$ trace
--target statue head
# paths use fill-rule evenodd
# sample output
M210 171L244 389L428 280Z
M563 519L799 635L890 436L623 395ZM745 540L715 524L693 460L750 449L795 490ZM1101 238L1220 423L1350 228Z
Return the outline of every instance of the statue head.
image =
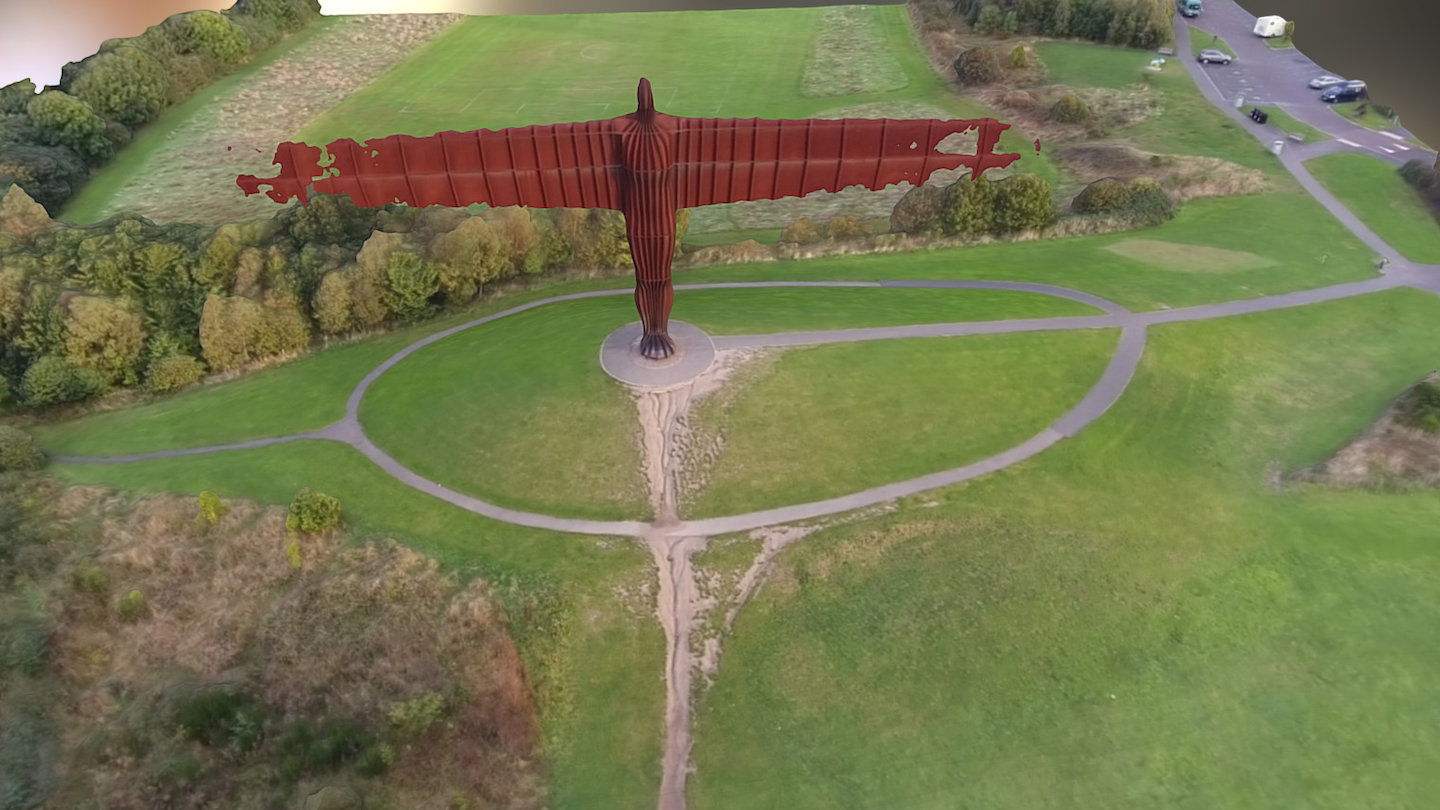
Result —
M650 117L654 112L654 106L653 95L650 83L647 78L640 78L637 90L637 116L644 118Z

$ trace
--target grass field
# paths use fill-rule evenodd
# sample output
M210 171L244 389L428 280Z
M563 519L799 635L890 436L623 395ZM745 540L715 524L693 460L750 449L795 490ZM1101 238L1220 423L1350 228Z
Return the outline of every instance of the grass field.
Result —
M926 63L901 5L868 7L908 83L900 89L821 96L804 94L802 82L822 8L476 17L458 23L380 79L342 101L299 133L299 140L318 145L340 138L366 139L398 133L428 135L437 131L518 126L614 117L635 111L635 86L642 75L652 81L657 109L676 116L804 118L858 105L934 105L958 118L995 116L993 112L949 92ZM1025 169L1053 182L1059 176L1046 155L1036 155L1026 135L1012 130L1003 136L998 150L1025 154Z
M1273 49L1289 49L1294 48L1294 44L1290 36L1281 36L1279 37L1269 37L1265 39L1267 46Z
M1145 120L1109 134L1121 138L1139 148L1159 153L1216 157L1265 172L1276 191L1289 192L1300 188L1271 154L1206 99L1182 65L1171 64L1158 74L1142 69L1153 55L1146 51L1064 42L1041 42L1036 48L1047 66L1049 81L1080 87L1118 88L1142 80L1159 98L1159 111ZM1208 32L1191 32L1195 52L1210 47Z
M491 581L506 604L512 630L526 659L527 676L538 699L547 754L554 774L551 787L555 807L641 806L652 802L659 785L659 736L664 696L657 679L635 675L661 671L664 641L641 594L654 577L648 553L628 539L598 539L551 533L498 523L459 510L395 482L350 448L327 442L302 442L270 448L211 456L117 465L56 465L51 470L67 481L109 485L130 491L193 494L208 489L226 498L241 497L286 504L301 486L309 486L340 498L354 541L390 536L440 560L444 568Z
M725 435L725 444L706 485L683 515L692 518L729 515L830 498L967 464L1020 444L1072 408L1099 379L1119 336L1113 329L937 339L891 340L790 349L761 367L752 380L702 402L691 423L699 435Z
M1380 131L1393 130L1398 124L1398 120L1386 118L1373 110L1373 102L1367 100L1337 103L1329 105L1333 111L1349 122L1374 130ZM1360 114L1361 105L1365 105L1365 112Z
M1424 806L1440 785L1430 762L1440 755L1440 731L1432 721L1430 675L1440 663L1440 644L1430 630L1440 618L1440 567L1433 553L1440 494L1268 490L1270 465L1291 469L1320 460L1369 423L1395 394L1431 369L1440 332L1440 300L1417 291L1398 291L1361 299L1219 321L1154 328L1136 381L1114 409L1080 435L1015 468L964 485L911 500L896 513L821 532L784 552L767 584L738 617L714 686L697 711L691 808L969 807L1083 808Z
M1440 224L1415 191L1400 178L1393 166L1377 158L1362 154L1338 153L1312 159L1306 162L1306 168L1349 209L1378 235L1407 258L1419 262L1440 264Z
M102 218L111 203L123 187L134 182L139 172L159 156L175 148L174 133L193 120L209 113L218 97L230 96L252 83L266 68L305 47L312 40L338 24L337 18L322 17L287 39L275 45L238 70L201 89L184 102L167 110L158 118L137 132L132 141L119 151L113 161L94 173L82 190L67 202L58 219L79 223L90 223Z
M1220 38L1212 32L1203 30L1192 26L1190 32L1192 57L1197 57L1202 50L1213 49L1228 53L1232 58L1236 55L1234 51L1223 38Z
M1328 139L1330 136L1318 130L1312 126L1296 119L1277 105L1258 106L1269 115L1268 123L1276 127L1287 134L1294 133L1299 133L1303 135L1306 142L1312 142Z

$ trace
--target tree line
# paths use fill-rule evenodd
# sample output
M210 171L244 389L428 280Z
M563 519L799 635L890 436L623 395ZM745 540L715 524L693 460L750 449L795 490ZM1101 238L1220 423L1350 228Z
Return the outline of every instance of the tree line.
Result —
M129 212L84 227L54 222L15 186L0 202L0 396L15 404L35 407L83 400L116 388L138 386L166 392L195 382L208 372L234 369L268 357L303 351L318 337L343 335L426 318L441 308L464 306L492 282L564 268L623 268L632 266L621 213L597 209L416 209L396 204L359 208L346 196L314 195L307 206L297 202L268 219L213 227L179 223L158 224ZM687 209L677 219L677 235L683 237L690 217Z
M81 189L93 170L107 163L138 129L206 85L238 68L285 36L299 30L320 16L320 0L239 0L221 12L202 10L173 15L135 37L106 39L96 54L64 66L59 84L38 94L30 78L0 88L0 192L16 183L53 215Z
M964 17L976 32L985 35L1020 34L1083 39L1115 45L1149 49L1161 46L1173 39L1174 0L954 0L951 11Z

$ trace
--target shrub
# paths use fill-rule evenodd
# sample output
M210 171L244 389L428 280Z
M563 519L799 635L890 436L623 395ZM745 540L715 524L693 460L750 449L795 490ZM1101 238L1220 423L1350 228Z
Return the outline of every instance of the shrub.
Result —
M1053 201L1051 188L1048 182L1034 174L1017 174L995 184L994 219L994 230L998 233L1009 233L1028 230L1038 230L1051 222L1056 214L1056 207Z
M303 774L333 772L369 749L377 747L374 736L357 723L347 720L332 720L317 730L304 721L291 724L280 735L278 747L281 758L281 772L284 777L292 780ZM383 759L384 751L375 755Z
M21 388L26 404L37 407L74 402L92 397L102 392L106 386L98 373L91 370L77 368L59 356L45 355L28 368L22 378Z
M298 539L293 539L287 545L285 551L287 561L293 570L299 571L303 566L303 557Z
M418 321L430 313L432 309L432 299L440 289L440 275L435 265L411 251L397 250L390 254L386 266L386 277L387 285L383 295L386 306L400 321L411 322Z
M147 370L146 385L151 392L162 393L176 391L198 382L205 374L205 367L198 359L186 354L169 354L150 363Z
M72 573L71 578L74 587L81 592L103 597L108 594L109 586L108 576L92 557L86 557L80 561Z
M1008 92L1003 96L1002 101L1004 105L1013 109L1028 110L1032 109L1037 106L1037 101L1031 94L1023 90L1013 90Z
M1012 10L1006 13L1003 18L1000 29L1003 36L1008 37L1013 36L1018 32L1019 26L1018 14Z
M48 90L28 101L27 114L39 129L46 144L53 146L65 146L89 160L99 161L109 157L113 151L113 145L107 136L105 123L86 101L59 90ZM31 197L40 198L33 191Z
M993 4L983 6L973 24L974 32L983 35L989 35L1000 29L1003 23L1003 15L999 7Z
M84 100L96 113L131 127L137 127L154 119L166 103L168 84L166 72L154 57L137 47L123 46L96 55L86 60L81 71L69 88L77 98Z
M422 734L443 717L445 712L445 696L438 692L432 691L408 700L392 703L388 708L387 717L391 725L404 735L417 735Z
M991 233L994 227L995 199L994 184L983 175L973 180L967 176L962 176L947 189L947 204L941 216L941 222L945 233L969 236L976 236Z
M252 750L262 739L263 709L255 698L247 692L227 685L191 689L173 702L171 710L172 720L187 738L212 746L231 746L242 751Z
M341 517L341 505L339 500L331 496L312 490L307 487L300 490L292 501L286 520L286 526L288 531L313 534L338 525Z
M1113 177L1099 179L1089 184L1074 197L1071 203L1071 210L1077 213L1090 214L1111 212L1125 208L1130 202L1130 188L1125 182Z
M37 470L45 465L45 455L33 438L21 429L6 425L0 425L0 472Z
M912 189L899 200L892 212L890 220L890 232L895 233L908 233L917 234L938 231L942 228L942 215L947 206L948 195L946 189L938 186L922 185Z
M65 351L67 359L78 367L93 369L101 374L108 384L135 384L135 363L139 359L145 340L145 330L141 318L125 299L84 295L71 298L66 307Z
M1086 102L1075 94L1071 93L1063 96L1054 103L1048 116L1053 120L1064 123L1081 124L1093 120L1093 114L1089 106Z
M1175 209L1173 201L1156 180L1149 177L1137 177L1129 183L1130 202L1128 208L1133 217L1147 224L1156 224L1173 218Z
M870 236L869 229L857 217L842 215L831 219L826 227L829 237L836 240L863 238Z
M805 217L797 220L782 230L779 241L801 244L811 244L821 241L825 235L821 227L809 218Z
M1024 45L1018 45L1011 51L1008 62L1008 66L1013 69L1023 69L1029 66L1026 48Z
M1436 169L1422 160L1412 159L1400 167L1398 171L1401 177L1410 185L1422 191L1429 190L1437 185L1437 174Z
M965 50L958 56L953 64L958 79L962 85L969 86L988 84L997 80L1002 72L997 55L992 49L981 46Z
M125 593L118 605L117 611L120 619L126 622L133 622L144 616L148 611L148 606L143 592L138 589L133 589Z
M392 767L394 760L394 750L387 744L382 742L371 745L361 755L356 765L357 771L366 776L379 776L385 774Z
M1422 383L1414 389L1409 407L1404 410L1402 421L1412 427L1429 432L1440 432L1440 384L1431 381Z
M229 512L229 506L223 503L215 493L208 491L203 491L198 497L199 516L207 525L212 526L216 524L220 518Z
M10 629L6 643L6 660L10 668L29 677L38 677L43 674L48 663L51 651L52 632L42 621L31 619L18 623Z

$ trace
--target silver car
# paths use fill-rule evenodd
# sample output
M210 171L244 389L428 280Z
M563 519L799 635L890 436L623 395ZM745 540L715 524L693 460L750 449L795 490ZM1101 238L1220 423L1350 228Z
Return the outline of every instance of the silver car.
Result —
M1201 51L1197 56L1198 61L1203 64L1212 62L1228 65L1234 57L1226 52L1214 49L1206 49Z
M1332 86L1343 83L1345 80L1339 77L1327 74L1312 79L1309 83L1309 87L1313 89L1325 89Z

